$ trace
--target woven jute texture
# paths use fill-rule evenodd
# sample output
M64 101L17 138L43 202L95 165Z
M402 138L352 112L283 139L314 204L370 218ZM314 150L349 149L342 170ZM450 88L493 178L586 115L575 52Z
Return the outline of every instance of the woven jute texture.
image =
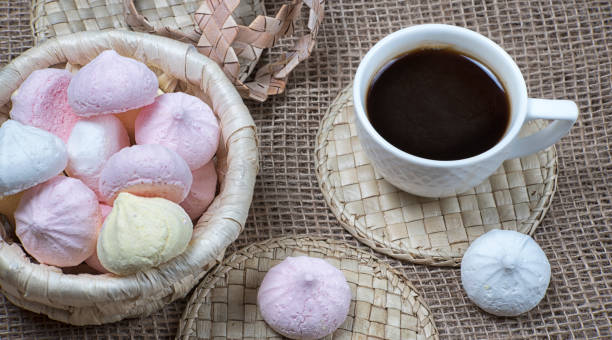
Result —
M351 86L349 86L331 103L328 111L322 119L315 146L316 172L324 198L339 221L353 236L378 251L398 259L422 264L446 266L459 266L463 254L471 242L486 232L495 229L513 230L532 235L548 209L556 187L557 169L557 159L554 146L529 156L505 161L501 167L484 182L472 189L455 196L440 198L427 198L414 196L391 185L378 174L366 156L357 136ZM519 136L530 135L546 125L540 121L531 121L524 126Z
M186 340L205 339L282 339L280 335L267 326L257 308L257 290L268 270L290 256L308 256L322 258L343 272L351 289L352 299L347 319L335 332L324 339L331 340L365 339L371 337L378 339L438 339L438 334L430 310L409 281L390 266L380 261L369 252L351 246L342 241L302 236L295 238L277 238L251 245L227 257L221 265L207 275L193 293L180 323L177 338Z
M557 144L558 162L558 188L549 210L533 236L547 255L552 267L551 283L543 301L529 313L516 318L500 318L488 315L472 304L462 290L459 269L418 265L373 253L407 276L429 306L442 339L572 338L612 338L612 201L612 155L609 149L612 137L612 5L608 0L513 0L489 2L466 0L420 0L408 1L386 0L336 0L327 2L325 18L312 56L296 68L284 94L270 99L264 104L246 102L256 122L260 146L260 168L251 209L244 231L228 252L275 236L308 234L343 241L369 251L340 225L323 199L315 173L314 150L316 134L322 117L338 93L350 84L359 62L370 47L384 36L400 28L422 23L444 23L458 25L480 32L502 46L516 61L525 77L530 97L564 98L576 101L580 109L580 117L570 134ZM102 338L106 339L147 337L169 339L175 336L187 300L179 300L147 318L134 319L97 327L72 327L23 310L0 298L0 339ZM6 63L33 44L29 23L30 2L21 0L0 0L0 63ZM274 13L285 0L265 0L267 13Z

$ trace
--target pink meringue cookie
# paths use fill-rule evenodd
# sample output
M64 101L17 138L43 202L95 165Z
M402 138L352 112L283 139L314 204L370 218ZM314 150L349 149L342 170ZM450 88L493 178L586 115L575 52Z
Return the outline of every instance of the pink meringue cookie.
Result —
M111 115L94 117L80 120L74 127L67 144L68 160L68 164L66 170L69 176L80 179L100 197L101 196L98 190L98 185L100 174L107 160L114 154L123 148L130 145L128 135L124 127L119 119Z
M351 290L342 272L322 259L304 256L298 257L289 257L279 264L271 268L265 276L258 291L257 302L262 317L269 326L282 335L292 339L320 339L334 332L346 319L349 309L352 295Z
M94 252L90 257L85 260L85 263L97 271L101 273L111 273L107 269L103 267L99 260L97 253L97 247L95 247ZM96 231L96 241L98 238L101 230L105 219L109 215L112 210L112 207L101 203L100 205L101 217L102 220L98 227Z
M67 89L72 78L72 74L65 70L49 68L34 71L30 75L22 84L18 90L12 97L12 108L10 114L11 118L26 125L34 126L52 133L59 137L65 142L68 140L71 130L78 120L80 118L74 114L67 100Z
M161 197L177 203L182 202L188 194L192 184L193 178L187 163L175 152L163 146L154 144L136 145L121 150L109 158L101 173L99 183L99 191L104 201L108 204L112 204L119 193L123 191L139 196L150 197Z
M193 179L193 183L190 191L188 195L180 205L187 213L192 220L194 220L200 217L208 207L215 197L217 181L217 174L215 168L214 160L212 160L199 169L192 171Z
M95 193L80 181L76 179L63 176L58 176L25 192L15 213L16 227L16 233L26 251L38 261L42 263L62 267L76 266L85 260L93 253L96 246L96 231L101 221L100 209Z
M144 64L136 60L121 56L112 50L106 50L78 71L68 86L68 102L77 116L88 117L106 114L118 113L141 107L152 103L156 97L158 86L157 76Z
M137 144L160 144L178 153L187 163L192 170L198 169L211 160L217 150L219 137L219 125L216 117L210 107L198 98L184 93L179 92L164 94L156 98L154 103L142 109L135 122L135 136Z

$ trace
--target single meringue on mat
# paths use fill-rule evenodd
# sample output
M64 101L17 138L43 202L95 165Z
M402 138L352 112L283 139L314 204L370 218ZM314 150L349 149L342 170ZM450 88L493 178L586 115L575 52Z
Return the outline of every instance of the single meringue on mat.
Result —
M101 173L99 183L99 191L105 203L112 204L120 191L129 192L136 195L148 197L162 197L177 203L182 202L188 194L192 184L193 178L189 168L185 161L175 152L161 145L149 144L147 145L135 145L121 150L109 158Z
M199 169L192 171L193 181L189 194L180 204L188 214L192 220L199 218L212 202L215 196L217 183L217 175L215 167L214 160L212 160Z
M12 96L12 108L10 112L11 118L24 124L36 127L50 132L59 137L65 142L68 138L73 127L80 118L73 113L67 99L67 89L72 78L72 74L65 70L50 68L33 71Z
M99 196L98 185L100 174L107 160L114 154L123 148L129 146L129 138L125 129L119 119L111 115L106 116L99 116L80 120L73 129L67 144L68 160L68 164L66 170L69 176L80 179Z
M157 97L154 103L142 109L135 122L135 136L137 144L160 144L178 153L187 163L192 170L198 169L211 160L217 150L219 137L219 125L216 117L210 107L199 98L180 92L175 93L167 93Z
M120 193L102 228L97 244L97 254L103 267L118 275L127 275L154 267L164 263L182 253L186 248L192 236L193 226L189 217L179 205L163 198L154 198L140 197L127 193Z
M136 60L121 56L112 50L105 50L90 62L81 68L73 78L68 87L68 102L76 115L83 117L89 117L98 115L118 113L138 108L152 103L156 96L158 88L158 81L156 75L144 64Z
M90 257L85 260L85 263L97 271L101 273L109 273L109 271L104 268L100 262L97 253L97 247L94 247L94 253ZM104 204L100 204L100 208L101 216L102 221L96 231L96 243L105 220L112 210L112 207Z
M85 260L93 253L96 242L96 230L101 220L99 205L94 192L77 179L63 176L58 176L25 192L15 213L16 227L16 233L26 251L41 263L62 267L76 266Z
M499 316L517 316L534 308L544 297L550 281L551 273L550 265L544 252L530 236L511 230L502 230L494 229L477 238L468 248L461 261L461 278L462 284L468 296L474 303L487 312Z
M14 194L46 181L62 172L66 166L68 159L65 145L57 136L38 128L24 125L14 120L7 120L0 128L0 196L4 196Z
M292 339L320 339L334 332L345 320L349 311L352 295L351 290L342 272L322 259L304 256L298 257L289 257L269 270L265 276L258 291L257 302L262 317L269 326L282 335Z

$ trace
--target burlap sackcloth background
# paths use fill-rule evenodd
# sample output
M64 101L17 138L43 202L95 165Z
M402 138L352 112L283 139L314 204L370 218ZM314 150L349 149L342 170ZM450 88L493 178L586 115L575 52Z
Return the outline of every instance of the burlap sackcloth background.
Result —
M497 318L484 313L468 300L461 287L459 269L429 267L398 262L377 254L403 272L414 284L431 308L442 338L520 338L543 337L572 338L612 338L612 162L609 148L612 141L612 5L608 0L476 1L427 0L415 1L363 0L333 0L327 2L325 18L313 56L295 69L285 93L262 104L247 102L257 124L261 147L261 168L246 229L229 251L238 249L250 243L282 235L310 234L344 240L354 245L358 244L337 222L324 202L315 176L313 150L320 119L338 92L350 83L361 58L376 41L399 28L422 23L446 23L464 26L482 33L501 45L517 62L526 78L530 97L569 99L577 101L581 116L570 134L557 145L559 156L558 190L548 214L533 236L544 250L551 263L553 275L547 295L537 308L519 318ZM0 338L52 339L65 338L173 338L187 300L180 300L152 316L95 327L72 327L20 309L0 296ZM30 22L30 0L0 0L0 65L4 65L32 45ZM266 0L267 9L272 12L283 0Z

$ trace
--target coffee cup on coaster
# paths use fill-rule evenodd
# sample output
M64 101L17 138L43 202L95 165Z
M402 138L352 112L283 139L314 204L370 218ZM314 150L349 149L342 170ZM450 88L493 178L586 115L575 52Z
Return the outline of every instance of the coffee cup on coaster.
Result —
M568 133L578 116L577 105L570 100L528 99L525 81L517 65L501 47L489 39L471 30L449 25L428 24L414 26L395 32L378 42L365 56L358 67L354 81L353 96L358 137L373 166L388 182L405 191L419 196L440 197L458 194L478 185L494 173L504 160L526 156L550 146ZM526 137L519 137L519 132L525 123L535 119L553 120L546 128Z

